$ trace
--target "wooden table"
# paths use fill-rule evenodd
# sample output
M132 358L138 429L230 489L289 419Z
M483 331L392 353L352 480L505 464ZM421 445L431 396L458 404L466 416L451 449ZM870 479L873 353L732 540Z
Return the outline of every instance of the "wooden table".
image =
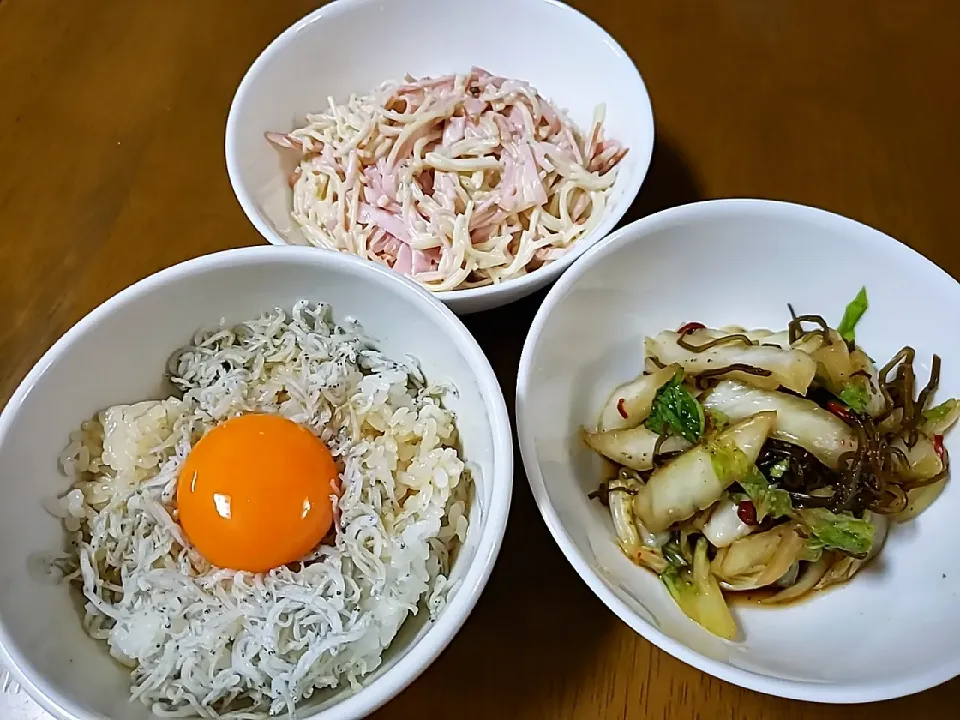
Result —
M164 266L219 249L262 242L231 195L221 145L228 104L245 68L274 36L317 3L256 0L0 0L0 356L0 399L6 399L40 354L75 321L113 293ZM960 272L957 238L960 167L959 2L948 0L582 0L574 2L612 32L637 61L653 99L658 141L649 175L630 215L635 218L678 203L723 196L772 197L820 206L873 225L916 248L957 276ZM375 716L384 720L418 717L555 719L844 718L957 717L960 680L909 699L869 707L833 708L765 697L710 678L653 647L613 617L578 578L549 537L519 469L512 517L501 557L476 611L446 652L417 682ZM540 297L467 321L493 360L510 403L521 342Z

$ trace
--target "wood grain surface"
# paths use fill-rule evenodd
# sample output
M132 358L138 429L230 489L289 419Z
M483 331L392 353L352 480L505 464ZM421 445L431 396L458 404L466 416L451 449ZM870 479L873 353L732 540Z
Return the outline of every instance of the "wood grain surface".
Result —
M223 164L223 131L230 99L245 69L276 34L317 4L303 0L0 0L0 399L5 400L35 361L69 326L113 293L161 268L214 250L262 242L233 199ZM958 276L957 191L960 187L960 47L960 2L952 0L582 0L574 3L613 33L634 58L648 85L656 116L657 144L650 172L630 217L702 198L749 196L785 199L827 208L875 226L912 246ZM766 697L714 680L661 652L620 623L580 581L550 539L519 468L513 510L502 555L476 610L451 646L419 680L375 716L381 720L421 717L552 719L793 719L959 717L960 680L911 698L865 707L826 707ZM539 298L470 319L468 323L490 356L510 401L522 339ZM534 39L551 52L549 27Z

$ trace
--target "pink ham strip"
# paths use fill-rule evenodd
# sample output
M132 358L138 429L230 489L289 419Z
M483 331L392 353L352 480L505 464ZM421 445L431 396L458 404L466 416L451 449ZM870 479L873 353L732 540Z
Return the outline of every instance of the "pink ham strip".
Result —
M441 255L439 248L427 251L421 251L413 249L408 244L401 244L399 248L393 268L397 272L409 276L415 275L437 269Z
M578 164L583 164L583 158L582 153L576 141L570 128L566 126L562 128L560 135L562 142L558 145L562 150L571 152L573 156Z
M567 252L568 248L553 248L546 247L536 250L534 253L533 259L542 263L550 262L558 259L564 255Z
M422 91L411 91L400 94L394 94L384 103L384 107L399 112L414 112L426 101L426 94ZM403 102L403 108L396 107L398 102Z
M395 172L387 167L385 158L381 158L375 166L369 166L362 172L366 183L364 194L365 200L372 205L384 207L396 206L399 180ZM387 202L382 202L385 197Z
M397 254L396 260L393 266L395 271L407 276L411 275L413 264L412 255L412 251L409 245L405 244L401 244Z
M488 241L494 230L494 226L488 224L487 226L471 231L470 236L472 245L477 245Z
M360 204L358 215L359 222L370 225L374 225L387 232L405 244L409 244L410 238L409 231L400 217L383 209L364 202Z
M517 132L521 135L530 134L532 137L536 128L527 124L527 118L521 109L517 105L513 105L507 113L507 117L511 124L515 127Z
M447 147L465 138L466 122L466 118L462 116L456 116L451 118L444 129L441 142L443 146Z
M489 85L499 90L507 78L495 76L483 69L478 67L473 67L468 82L468 86L473 87L481 87Z
M527 207L546 204L547 196L529 143L522 143L519 149L522 161L521 171L518 177L524 197L528 199Z
M395 90L395 94L400 94L429 89L442 89L453 90L456 78L456 75L448 75L435 78L426 78L419 80L414 80L408 76L409 81Z
M536 205L541 205L547 203L547 197L530 144L524 142L505 145L503 154L504 170L501 182L501 194L500 207L507 211L520 212Z
M437 201L439 205L449 210L455 210L457 201L457 193L456 188L457 182L453 173L447 172L439 172L435 173L433 198Z
M591 196L588 192L581 191L570 212L571 219L575 222L579 220L582 215L590 204L591 200Z
M515 136L518 128L511 123L505 117L498 113L492 113L489 115L500 132L500 136L504 144Z
M304 159L303 142L291 135L274 132L266 132L264 134L267 141L276 147L280 153L288 158L288 162L295 164L296 166L288 176L287 181L290 187L293 188L303 172L298 164Z
M472 97L468 97L463 100L464 111L471 117L474 118L480 116L487 107L488 103L486 101Z
M368 204L382 208L390 212L396 213L399 209L399 204L391 200L381 193L367 186L363 186L363 198Z
M284 149L294 149L302 151L304 147L302 141L290 135L276 132L266 132L264 134L267 141L279 148Z
M602 125L598 123L594 125L586 145L585 154L588 159L593 159L599 152L599 147L601 143L602 133Z
M319 167L323 168L334 173L339 177L345 177L345 184L347 189L351 188L356 179L356 174L358 170L358 159L355 152L351 152L348 167L345 171L330 146L322 143L319 151L304 152L304 145L301 140L289 135L273 132L267 132L264 137L283 153L293 153L293 160L298 163L304 159L316 158L319 154ZM298 165L290 174L287 179L290 187L294 186L303 172Z
M588 164L587 169L598 173L602 175L606 173L620 162L629 150L614 141L602 141L597 147L594 155Z
M401 243L393 236L379 228L374 231L368 247L371 252L378 255L383 254L389 255L395 257L399 249Z
M499 198L496 196L489 198L476 207L471 217L469 230L473 233L489 228L492 232L492 227L497 225L506 217L506 213L499 207L498 202ZM474 243L479 241L472 238Z
M541 111L544 119L547 123L548 132L550 136L557 134L561 128L561 124L559 118L552 105L549 101L543 101L541 104Z
M389 249L394 252L396 258L393 267L396 271L408 276L428 271L436 268L440 258L439 249L423 251L411 248L409 244L410 237L409 232L402 219L398 216L385 210L362 202L359 209L358 218L361 223L374 225L386 234L387 239L377 241L371 248L375 253L374 245L381 243L380 251L385 255Z
M483 141L500 140L500 135L499 130L493 122L488 120L484 123L484 118L480 117L469 117L467 120L464 132L464 139L477 139Z
M439 247L433 249L424 251L416 250L412 250L412 274L414 275L434 270L438 267L441 256L441 251Z

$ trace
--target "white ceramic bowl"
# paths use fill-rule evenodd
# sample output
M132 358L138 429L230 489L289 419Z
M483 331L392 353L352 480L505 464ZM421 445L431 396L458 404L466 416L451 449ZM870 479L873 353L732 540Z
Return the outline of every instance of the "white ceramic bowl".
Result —
M264 131L292 131L307 113L326 107L328 96L342 103L351 93L368 93L385 81L409 75L432 76L468 71L474 65L504 76L526 80L568 112L580 128L589 127L595 106L607 103L606 134L631 148L620 167L605 214L593 232L579 240L565 257L525 277L489 287L437 293L459 315L492 308L517 300L555 280L584 250L612 230L634 200L649 166L654 138L652 110L645 86L630 58L604 30L575 10L552 0L338 0L313 12L280 35L253 63L239 86L230 111L226 131L226 162L233 189L246 215L265 239L274 244L306 244L290 214L291 193L277 153L264 139Z
M608 607L637 632L677 658L719 678L766 693L821 702L853 703L896 697L926 689L960 674L960 572L955 553L960 541L960 484L954 479L937 501L913 523L894 528L880 557L849 584L784 609L733 607L743 639L729 643L707 633L683 615L654 575L631 564L617 549L608 512L586 496L598 483L599 463L575 438L579 425L591 425L611 389L642 370L643 336L696 320L711 326L786 327L789 301L800 313L818 313L837 322L862 283L868 287L870 308L857 330L857 339L877 360L889 358L905 343L917 348L917 376L926 377L934 350L944 359L939 398L960 396L960 338L953 330L953 311L960 306L960 287L950 276L914 251L876 230L824 211L782 203L754 200L723 200L673 208L630 224L598 244L564 275L548 295L530 329L520 364L517 391L517 423L524 466L537 502L551 533L577 572ZM954 457L960 457L960 436L954 430L945 443Z
M190 339L198 326L248 319L274 307L288 307L301 298L329 302L337 318L353 315L388 354L417 356L428 377L453 381L460 393L448 403L457 414L464 454L479 465L480 472L466 540L451 572L463 582L435 623L426 622L423 613L407 622L385 655L383 666L355 693L328 694L304 705L300 717L328 720L364 717L402 690L433 661L462 625L483 589L500 548L512 491L512 442L508 415L498 382L484 354L460 321L427 293L388 269L345 255L300 248L268 246L227 251L185 262L139 282L98 307L60 339L29 373L0 416L0 662L42 707L61 720L145 720L153 717L141 703L129 703L129 674L109 658L105 648L82 632L79 609L64 586L38 581L36 554L61 549L64 538L58 521L43 510L40 502L65 490L70 482L57 471L57 459L70 431L103 406L157 397L168 356Z

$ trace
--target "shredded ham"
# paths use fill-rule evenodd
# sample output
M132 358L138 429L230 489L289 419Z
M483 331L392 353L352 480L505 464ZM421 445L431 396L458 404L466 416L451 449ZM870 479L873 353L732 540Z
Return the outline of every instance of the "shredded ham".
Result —
M374 225L405 244L410 244L410 233L403 223L402 218L381 208L362 203L359 209L358 221L364 224Z
M582 135L566 116L525 82L500 77L475 67L467 74L418 79L408 76L363 97L353 96L343 106L330 101L328 111L308 116L306 125L290 133L266 133L267 140L298 165L288 178L293 191L293 215L308 241L319 247L355 253L383 263L437 292L496 283L522 275L558 258L598 222L626 147L603 136L603 107L597 109L588 134Z

